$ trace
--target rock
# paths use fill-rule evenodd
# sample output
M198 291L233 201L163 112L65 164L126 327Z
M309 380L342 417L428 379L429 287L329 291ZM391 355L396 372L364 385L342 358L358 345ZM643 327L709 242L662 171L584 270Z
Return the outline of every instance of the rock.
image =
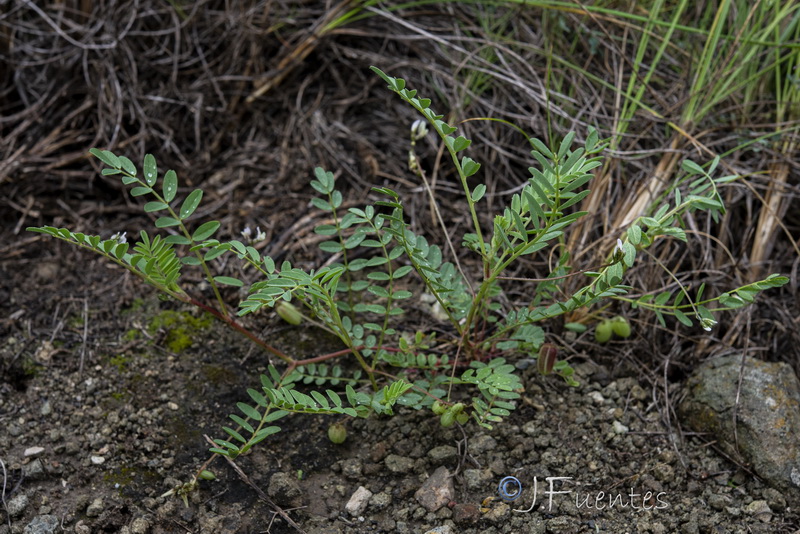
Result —
M438 526L425 532L425 534L455 534L452 528L448 525L444 525L442 526Z
M88 506L86 510L86 515L89 517L99 517L104 509L104 503L102 498L97 498L92 501Z
M13 518L21 516L29 504L29 500L26 494L22 493L7 501L7 511L9 516Z
M278 505L295 508L302 505L302 492L299 486L297 476L283 472L279 472L272 475L268 488L268 495L274 499Z
M760 521L766 523L770 521L772 516L772 511L765 500L755 500L747 505L745 508L745 513L753 516Z
M457 455L457 448L449 445L442 445L429 450L427 454L431 461L437 464L440 464L445 462L456 457Z
M35 457L40 455L46 450L42 447L37 446L35 447L30 447L25 449L23 453L24 458L25 457Z
M387 468L394 473L406 473L412 470L414 463L411 458L401 456L393 454L389 454L385 459L384 462Z
M34 517L32 521L23 529L23 534L54 534L59 527L59 517L52 515L40 515Z
M458 503L453 509L453 521L457 524L462 525L470 525L476 523L480 517L479 507L473 504Z
M616 434L624 434L628 432L629 431L628 427L627 427L618 421L614 421L612 425L612 431Z
M448 469L444 466L437 468L434 472L423 484L415 494L415 498L424 508L430 512L434 512L450 503L455 495L453 480Z
M360 485L350 498L345 506L345 510L352 516L360 516L366 509L369 501L373 494L367 489Z
M492 437L486 434L482 434L477 436L468 442L469 452L475 454L479 454L488 451L496 450L497 445L497 441Z
M392 502L392 496L385 492L380 492L372 497L369 504L373 509L377 510L381 510L387 508Z
M101 456L98 456L94 455L90 457L90 462L94 465L101 465L105 462L105 458Z
M45 477L44 465L40 459L36 459L31 462L22 466L22 472L26 479L35 480L41 479Z
M738 355L713 360L701 366L690 376L686 386L687 396L679 406L679 413L684 422L695 431L712 433L724 452L735 459L751 466L756 473L772 485L787 491L787 498L800 500L800 405L800 383L790 366L784 363L769 363L749 358L745 360L734 429L733 417L742 359ZM738 451L735 441L738 436Z
M147 534L150 528L150 524L148 520L143 517L139 517L134 520L130 526L130 530L132 534Z

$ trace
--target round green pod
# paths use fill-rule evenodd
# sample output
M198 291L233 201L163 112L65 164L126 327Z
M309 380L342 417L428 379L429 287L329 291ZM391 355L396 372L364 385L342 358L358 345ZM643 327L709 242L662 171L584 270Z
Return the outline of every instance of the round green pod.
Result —
M453 426L455 422L456 418L456 414L450 409L445 412L445 413L441 415L440 421L441 427L448 428Z
M456 420L459 424L463 425L467 423L469 419L469 415L465 412L462 412L458 414L457 413Z
M437 400L432 404L431 408L432 412L437 415L441 415L445 413L448 409L448 407L443 403L439 400Z
M611 339L613 328L611 321L605 320L599 323L598 323L595 329L595 341L602 344L607 342Z
M328 436L331 442L335 444L339 444L343 443L346 439L347 435L347 431L344 425L340 423L334 423L329 426L328 431Z
M282 301L276 305L276 310L278 314L283 320L292 325L299 325L302 321L302 315L290 302Z
M618 316L613 319L611 324L614 334L621 338L628 339L631 335L631 329L630 325L624 317Z

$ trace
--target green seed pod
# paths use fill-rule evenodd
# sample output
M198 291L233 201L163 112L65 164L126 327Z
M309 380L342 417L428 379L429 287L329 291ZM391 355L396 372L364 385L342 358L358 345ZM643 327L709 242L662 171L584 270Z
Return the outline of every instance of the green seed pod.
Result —
M552 372L552 371L557 359L558 349L553 343L544 343L540 348L537 360L537 367L539 372L543 375L547 375Z
M631 333L631 329L630 325L624 317L618 316L612 320L612 327L614 334L624 339L630 338Z
M331 442L335 444L339 444L343 443L346 439L347 435L347 431L344 425L340 423L334 423L329 426L328 431L328 436Z
M613 327L612 326L611 321L605 320L597 324L595 331L595 339L597 342L602 344L607 342L611 339Z
M456 416L456 420L459 424L463 425L467 423L469 419L469 415L465 412L461 412Z
M441 427L448 428L454 425L456 418L456 414L450 409L441 415L440 421Z
M276 310L278 314L283 320L292 325L299 325L302 321L302 315L290 302L282 301L276 305Z
M459 402L455 404L449 409L456 415L460 414L464 410L465 406L464 404Z
M214 473L210 471L206 470L202 470L199 475L199 478L211 481L216 479L216 477Z
M437 400L432 404L431 408L433 413L437 415L441 415L445 413L448 409L448 407L439 400Z

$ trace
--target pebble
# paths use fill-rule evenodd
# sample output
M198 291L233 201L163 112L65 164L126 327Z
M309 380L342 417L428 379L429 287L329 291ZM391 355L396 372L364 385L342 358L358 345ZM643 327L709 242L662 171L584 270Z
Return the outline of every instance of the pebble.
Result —
M757 519L765 523L770 522L772 515L772 511L765 500L755 500L747 505L745 508L745 512L749 515L753 515Z
M618 421L614 421L612 424L612 429L615 434L624 434L628 432L629 431L628 427L624 425Z
M104 503L102 498L97 498L92 501L88 506L86 510L86 515L89 517L99 517L104 510Z
M41 459L36 459L31 462L27 464L22 466L22 471L25 478L33 480L44 478L44 467Z
M480 517L479 507L473 504L465 503L458 503L453 509L453 521L457 524L467 524L467 525L476 523Z
M36 447L30 447L25 449L23 453L24 457L34 457L39 455L43 453L45 450L44 448L39 446L34 446Z
M362 486L359 487L350 498L345 506L345 510L352 516L358 516L366 510L369 501L373 494L369 490Z
M100 456L92 456L91 455L90 460L93 465L101 465L106 461L104 457Z
M24 511L27 507L29 503L29 500L26 494L22 493L7 501L7 512L12 518L21 516Z
M381 492L374 495L371 499L369 504L375 509L379 510L387 508L392 502L392 496L385 492Z
M134 519L130 527L131 534L147 534L150 528L150 524L148 520L142 517Z
M435 470L433 474L427 479L415 494L415 498L424 508L430 512L434 512L447 505L453 500L455 493L453 479L449 471L446 467L442 466Z
M394 454L390 454L385 458L384 462L387 468L394 473L406 473L412 470L414 464L412 459Z
M292 474L283 472L276 472L270 479L268 490L269 496L273 498L277 504L289 507L297 507L302 505L302 500L303 494L300 488L296 474Z
M23 529L23 534L54 534L59 527L59 517L52 515L40 515L34 517L32 521Z
M43 416L47 416L51 414L52 412L52 407L50 402L49 400L44 402L40 410L40 414Z
M425 534L455 534L452 528L448 525L441 526L437 526L432 529L428 530Z
M438 446L428 451L427 456L435 463L443 463L448 460L455 458L457 455L457 448L449 445L441 445L443 446Z
M592 391L587 394L587 395L592 401L595 405L602 405L605 399L604 398L602 394L598 391Z

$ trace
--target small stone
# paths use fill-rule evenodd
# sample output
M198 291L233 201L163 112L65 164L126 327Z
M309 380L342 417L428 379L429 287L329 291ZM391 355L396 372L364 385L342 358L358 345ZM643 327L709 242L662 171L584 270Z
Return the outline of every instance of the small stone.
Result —
M36 447L30 447L25 449L23 453L24 457L35 457L42 454L45 450L44 448L39 446L34 446Z
M772 511L765 500L755 500L747 505L745 508L746 513L765 523L770 522L772 515Z
M135 519L132 523L130 527L131 534L147 534L150 528L150 524L148 520L144 517L140 517Z
M346 478L351 479L356 479L362 476L362 470L363 468L361 460L357 458L350 458L342 461L341 465L342 473Z
M406 473L412 470L414 464L413 459L393 454L389 454L384 461L386 468L395 473Z
M434 472L423 484L415 494L415 498L424 508L430 512L434 512L447 505L453 500L455 493L452 476L447 468L443 466L438 468Z
M452 528L448 525L441 526L437 526L432 529L428 530L425 534L455 534Z
M473 504L458 503L453 509L453 521L457 524L471 525L477 522L480 517L479 507Z
M26 479L36 480L39 479L44 478L44 467L41 459L36 459L31 462L27 464L22 466L22 472Z
M7 511L9 515L13 518L21 516L29 504L29 500L26 494L22 493L7 501Z
M387 508L392 502L392 496L385 492L381 492L376 494L371 498L369 503L371 507L377 510L381 510Z
M100 456L92 456L91 455L90 460L93 465L101 465L106 461L104 457Z
M618 421L614 421L612 424L612 429L615 434L624 434L628 432L629 431L628 427L627 427Z
M487 469L466 469L464 472L464 477L468 489L475 490L485 490L491 486L489 486L493 476L492 472Z
M86 515L89 517L99 517L104 510L104 503L102 498L97 498L92 501L89 505L86 510Z
M50 401L48 400L49 401L45 401L40 409L40 414L43 416L47 416L51 414L52 412L52 407Z
M497 442L493 437L485 434L481 434L469 441L468 445L470 453L479 454L488 451L496 450Z
M487 520L491 522L506 521L510 513L511 507L507 504L503 502L494 504L491 508L483 517Z
M654 475L656 479L662 482L668 482L674 480L675 475L674 468L670 465L663 463L657 463L654 467Z
M592 391L587 394L587 395L595 405L602 405L605 399L604 398L602 394L598 391Z
M721 510L725 509L730 501L730 497L717 494L713 494L708 497L707 501L709 505L712 508L716 510Z
M174 402L168 402L167 406L170 410L175 411L177 411L179 408L178 404L177 404Z
M269 482L268 491L269 496L273 498L278 505L296 508L302 505L302 492L299 487L298 480L296 475L282 472L279 472L272 475Z
M23 534L54 534L59 527L60 522L58 517L53 515L40 515L34 517L32 521L23 529Z
M366 509L370 499L373 494L369 490L362 486L359 487L350 498L345 506L345 510L352 516L355 517L361 515Z
M81 520L75 525L74 530L75 534L91 534L91 528L87 525Z
M441 446L435 447L428 452L428 457L435 463L443 463L446 461L456 457L457 455L457 448L449 445L443 445Z

